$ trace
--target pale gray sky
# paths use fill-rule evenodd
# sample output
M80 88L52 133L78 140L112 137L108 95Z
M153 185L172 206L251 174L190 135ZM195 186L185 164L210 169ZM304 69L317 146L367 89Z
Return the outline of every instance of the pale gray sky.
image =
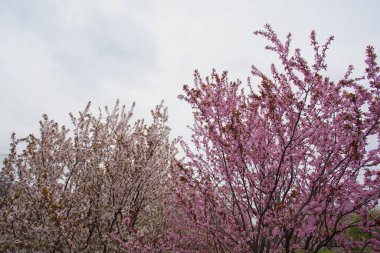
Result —
M43 113L47 113L52 119L70 126L68 113L83 109L89 100L94 108L113 105L117 98L127 106L136 101L136 117L150 117L150 110L163 99L168 107L173 136L181 135L188 139L189 133L185 126L192 121L190 109L185 103L176 99L184 84L192 84L193 70L198 68L203 76L210 74L212 68L229 71L231 79L239 78L245 81L250 72L250 66L254 64L265 70L269 70L269 63L275 59L274 55L264 51L265 40L252 36L252 32L269 22L282 38L289 32L294 33L293 46L302 48L306 55L311 53L308 38L311 30L315 29L322 43L330 35L336 35L328 57L329 71L334 78L341 77L349 64L354 64L359 74L363 72L365 47L370 43L380 55L380 2L376 0L328 0L313 1L305 0L270 1L240 0L233 1L219 0L139 0L131 1L123 0L0 0L0 153L8 153L10 134L15 131L19 137L38 130L38 123Z

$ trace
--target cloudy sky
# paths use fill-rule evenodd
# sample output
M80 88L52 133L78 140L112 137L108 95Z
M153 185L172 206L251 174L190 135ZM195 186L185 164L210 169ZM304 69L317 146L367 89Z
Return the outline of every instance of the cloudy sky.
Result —
M38 130L38 123L43 113L47 113L50 118L70 126L68 113L80 111L90 100L95 108L113 104L118 97L125 106L136 102L136 117L149 117L150 110L163 99L169 110L169 124L173 131L173 136L183 135L188 140L189 132L185 126L191 123L191 113L187 104L177 99L183 84L192 84L194 69L198 69L203 76L210 74L211 69L229 70L230 79L246 80L250 72L250 66L254 64L265 70L269 70L269 64L276 58L264 49L264 39L253 36L252 32L269 23L283 38L289 31L294 35L293 46L301 48L306 55L310 52L308 37L311 30L315 29L321 42L331 35L335 35L335 40L328 55L329 73L336 79L342 76L348 64L356 66L358 74L362 73L365 47L369 44L376 46L376 52L380 55L380 2L376 0L322 0L318 1L300 0L275 1L241 0L195 0L189 1L151 0L0 0L0 153L8 153L10 134L15 131L19 137Z

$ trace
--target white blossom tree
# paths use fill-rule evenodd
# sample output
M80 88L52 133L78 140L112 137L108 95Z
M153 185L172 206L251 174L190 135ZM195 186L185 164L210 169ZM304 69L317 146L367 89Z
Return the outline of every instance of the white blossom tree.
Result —
M149 126L142 120L131 122L133 106L128 112L117 103L113 110L109 111L107 107L96 117L90 111L90 104L76 117L70 114L73 125L72 131L65 127L61 127L45 115L40 123L40 136L32 135L19 139L13 133L10 152L4 163L2 173L10 181L8 197L1 196L0 217L0 251L15 249L28 249L49 252L116 252L119 247L117 241L128 243L137 232L146 234L153 245L159 238L166 225L163 206L168 192L166 184L168 169L172 164L176 150L173 142L169 141L169 129L166 125L168 113L161 103L152 112L153 121Z

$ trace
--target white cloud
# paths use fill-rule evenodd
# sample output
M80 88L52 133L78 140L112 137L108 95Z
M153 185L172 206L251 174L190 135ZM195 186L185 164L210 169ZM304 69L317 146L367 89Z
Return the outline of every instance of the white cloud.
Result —
M262 28L265 23L270 23L282 38L289 32L294 33L294 44L306 53L309 48L308 35L312 29L316 29L322 42L331 34L337 35L328 57L331 74L336 78L342 75L348 64L353 64L362 70L365 45L372 44L380 50L379 17L376 12L379 6L378 2L342 1L252 1L244 0L232 2L224 0L192 1L145 1L91 0L83 1L71 0L63 1L33 0L0 1L0 116L2 123L0 127L0 152L7 152L10 133L15 130L21 136L37 129L38 121L43 113L48 113L50 117L65 124L69 123L68 112L81 110L90 99L95 107L113 104L117 97L128 107L133 101L137 101L136 114L140 117L149 117L149 110L163 99L169 108L170 122L174 135L189 135L185 125L191 123L191 111L185 103L176 99L184 83L191 84L195 67L205 76L214 68L220 71L228 69L232 79L240 78L244 81L249 74L251 63L265 69L276 57L263 50L265 41L252 35L253 31Z

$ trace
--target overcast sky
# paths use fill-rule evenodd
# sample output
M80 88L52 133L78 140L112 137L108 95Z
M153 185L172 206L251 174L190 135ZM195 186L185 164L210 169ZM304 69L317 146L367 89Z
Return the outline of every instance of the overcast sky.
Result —
M130 106L132 102L136 102L136 117L150 117L150 109L164 100L169 109L169 122L174 137L180 135L188 139L189 133L186 127L192 120L189 106L176 98L185 84L192 84L194 69L198 69L203 76L210 74L212 68L229 71L231 80L238 78L245 80L250 75L250 65L254 64L267 71L270 63L275 57L270 53L264 51L265 40L254 36L252 32L261 28L268 22L282 38L290 31L293 35L293 47L300 47L305 54L311 53L308 38L311 30L315 29L321 42L325 41L329 35L336 35L328 55L329 73L336 79L343 76L348 64L354 64L359 74L363 72L365 47L370 43L380 55L380 1L348 0L311 1L307 0L268 1L248 0L194 0L188 1L172 0L137 0L133 1L119 0L0 0L0 153L8 153L10 134L15 131L19 137L38 131L38 122L44 112L51 118L70 127L69 113L83 109L89 100L94 108L113 105L118 97L124 105Z

